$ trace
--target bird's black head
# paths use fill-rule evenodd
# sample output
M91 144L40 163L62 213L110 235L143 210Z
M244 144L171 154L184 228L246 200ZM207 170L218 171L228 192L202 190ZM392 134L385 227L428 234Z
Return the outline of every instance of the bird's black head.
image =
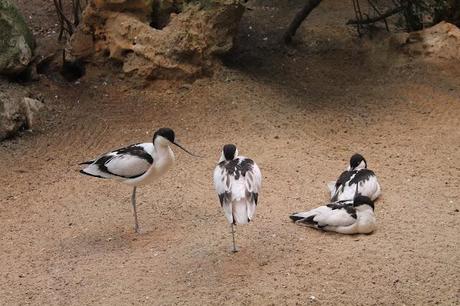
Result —
M237 151L236 146L232 144L228 144L223 147L223 152L225 159L229 161L229 160L233 160Z
M374 209L374 203L369 197L360 195L358 195L354 198L353 205L355 207L363 205L368 205Z
M364 157L360 154L356 153L350 159L350 169L354 169L358 167L363 161L364 163L364 168L367 168L367 163Z
M173 130L169 128L159 128L154 134L153 138L153 142L155 142L155 139L159 136L161 136L165 138L171 142L172 143L174 143L175 139L175 134Z

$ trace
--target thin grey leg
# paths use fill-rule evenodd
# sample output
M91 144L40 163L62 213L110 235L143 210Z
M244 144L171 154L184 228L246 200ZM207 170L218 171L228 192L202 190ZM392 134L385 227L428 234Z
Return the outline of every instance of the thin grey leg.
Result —
M139 233L139 229L137 213L136 204L136 189L137 187L135 186L132 193L131 200L133 208L134 220L135 224L134 228L136 233Z
M232 252L236 253L237 251L238 253L237 247L236 249L235 236L235 230L234 228L235 226L232 222L231 227L231 229L233 241L233 248Z

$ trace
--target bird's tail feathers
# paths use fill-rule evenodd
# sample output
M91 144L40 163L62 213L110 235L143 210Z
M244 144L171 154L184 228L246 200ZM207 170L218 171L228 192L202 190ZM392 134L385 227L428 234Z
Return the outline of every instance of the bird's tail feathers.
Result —
M292 213L289 217L291 220L295 222L302 219L304 218L300 216L299 217L298 213Z
M232 206L232 208L233 220L235 224L245 224L250 222L250 217L253 217L248 215L249 210L248 208L248 204L246 200L238 200L240 201L235 201Z
M79 163L78 165L84 165L91 164L95 161L93 160L89 160L91 161L87 161Z
M79 171L80 173L90 176L100 178L106 178L98 175L97 175L89 173L84 171L84 169L83 169Z
M316 216L316 212L308 211L309 212L293 213L288 217L298 225L308 226L313 227L317 227L317 222L313 220Z
M316 215L311 215L311 216L301 219L297 221L294 222L298 225L299 225L311 227L317 228L318 226L318 222L314 221L314 219Z

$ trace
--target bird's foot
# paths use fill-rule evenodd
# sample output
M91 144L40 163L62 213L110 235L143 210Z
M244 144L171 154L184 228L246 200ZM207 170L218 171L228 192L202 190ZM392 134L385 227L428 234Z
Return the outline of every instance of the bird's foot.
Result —
M237 247L233 247L233 245L230 249L231 254L232 253L236 253L240 251L241 250Z

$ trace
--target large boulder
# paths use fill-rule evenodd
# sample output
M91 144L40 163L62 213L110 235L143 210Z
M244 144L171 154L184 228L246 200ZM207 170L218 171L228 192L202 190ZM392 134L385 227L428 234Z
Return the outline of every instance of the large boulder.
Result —
M24 19L15 6L8 0L0 0L0 74L9 75L17 75L24 71L28 66L32 59L35 43L32 35L26 24Z
M30 129L35 125L38 112L43 106L42 102L36 99L30 98L28 93L20 85L0 80L0 140L13 136L21 129Z
M207 71L212 65L216 55L227 52L232 48L240 20L245 8L236 0L174 1L164 2L140 0L135 1L119 0L93 0L85 10L82 23L71 39L71 52L74 58L95 58L107 57L122 63L123 73L147 79L154 79L158 78L167 79L196 77ZM161 23L154 18L162 18ZM153 4L149 6L144 3Z
M422 58L431 61L436 61L451 60L460 61L460 29L456 26L450 23L445 22L441 22L431 27L420 31L408 33L401 33L393 36L390 42L392 46L415 58Z

